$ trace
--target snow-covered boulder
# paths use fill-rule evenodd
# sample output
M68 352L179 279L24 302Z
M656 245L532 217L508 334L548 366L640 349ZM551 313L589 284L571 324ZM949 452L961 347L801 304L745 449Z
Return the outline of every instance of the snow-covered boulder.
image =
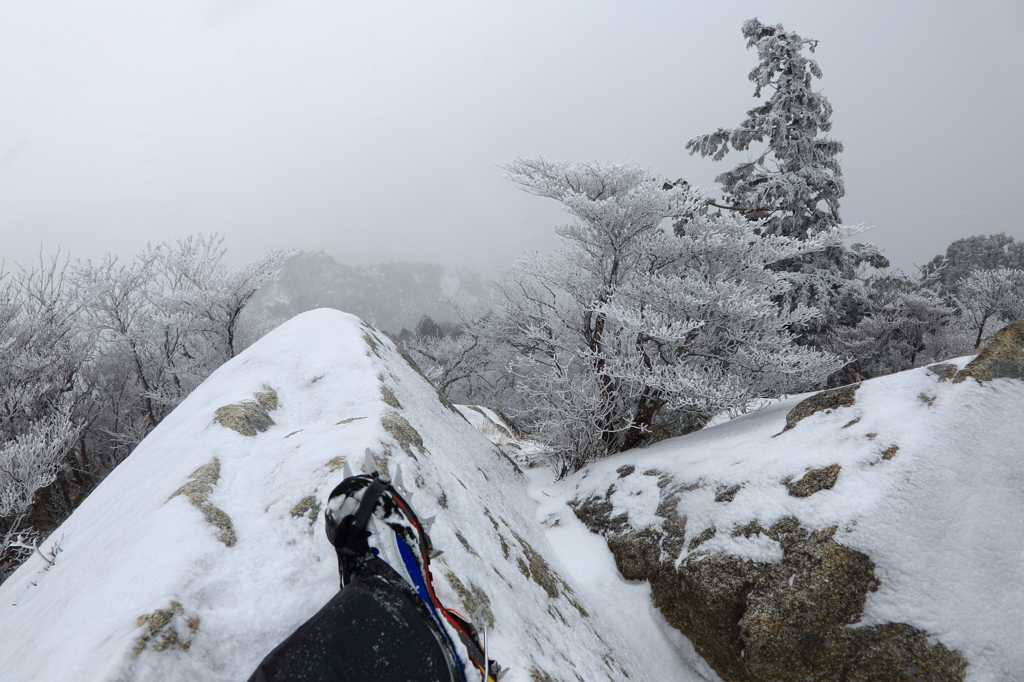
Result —
M381 470L394 472L399 464L419 515L438 517L430 535L443 555L433 562L436 587L443 601L470 614L480 605L491 628L491 655L511 670L506 681L664 679L658 657L640 657L622 645L612 620L601 615L562 567L534 517L536 505L527 495L528 481L516 464L489 442L423 379L395 344L352 316L320 309L294 318L214 373L139 446L40 548L55 555L52 565L40 554L30 559L0 587L0 677L4 682L112 680L246 680L262 657L337 592L336 557L322 530L322 509L346 462L360 472L368 447Z
M598 462L566 481L561 495L581 521L605 538L620 572L626 579L650 581L653 604L725 681L876 680L1002 682L1024 678L1024 430L1024 320L1000 332L976 359L963 358L801 398L797 397L717 426Z

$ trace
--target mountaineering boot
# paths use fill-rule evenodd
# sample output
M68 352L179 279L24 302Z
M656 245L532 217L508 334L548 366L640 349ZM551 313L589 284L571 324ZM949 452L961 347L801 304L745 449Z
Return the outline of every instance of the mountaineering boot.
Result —
M430 560L441 554L433 548L426 529L433 520L421 521L399 490L401 472L397 470L395 483L370 464L369 456L367 469L372 473L346 477L332 492L325 509L325 528L328 538L337 550L342 588L356 579L379 578L415 594L423 604L425 616L446 642L448 651L455 660L473 664L459 666L465 680L497 680L504 673L496 663L487 659L485 651L486 634L458 613L443 606L435 594L430 571Z

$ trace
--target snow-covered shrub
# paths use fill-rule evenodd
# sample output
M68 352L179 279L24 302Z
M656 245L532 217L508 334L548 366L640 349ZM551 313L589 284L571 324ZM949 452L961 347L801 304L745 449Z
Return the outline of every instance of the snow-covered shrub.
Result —
M1024 270L1004 268L990 270L978 269L956 282L956 294L951 298L960 311L960 322L965 332L970 334L973 348L979 348L986 338L1009 322L1024 318Z

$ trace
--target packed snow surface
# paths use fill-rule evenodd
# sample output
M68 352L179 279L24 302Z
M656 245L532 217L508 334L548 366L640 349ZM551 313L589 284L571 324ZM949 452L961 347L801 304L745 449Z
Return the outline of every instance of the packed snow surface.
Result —
M492 618L491 656L510 669L506 682L523 682L535 674L562 680L700 680L686 668L643 597L644 587L623 584L601 542L577 525L570 535L548 535L564 546L555 552L539 523L544 514L530 495L542 496L515 464L459 415L401 356L393 342L350 315L319 309L291 320L214 373L117 468L41 548L61 546L52 568L37 554L0 587L0 676L4 682L110 680L246 680L266 653L328 601L338 588L336 557L322 530L322 510L347 461L359 473L366 449L393 474L399 464L420 517L438 516L430 535L444 554L433 562L434 583L443 602L467 613L483 602L485 621ZM214 420L219 408L234 405L254 413L259 403L273 422L249 437ZM634 595L628 605L616 605L614 595Z

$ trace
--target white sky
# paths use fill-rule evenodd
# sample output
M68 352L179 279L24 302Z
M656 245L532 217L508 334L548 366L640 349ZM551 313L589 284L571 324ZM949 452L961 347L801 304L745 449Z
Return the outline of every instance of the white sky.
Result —
M124 0L0 2L0 258L25 264L60 245L74 257L96 258L108 250L129 257L147 242L218 230L236 260L273 248L323 249L345 263L421 259L488 271L511 262L526 249L546 249L558 243L551 227L564 220L556 203L519 192L498 167L518 155L633 162L704 187L743 157L732 152L722 163L688 156L684 143L695 135L738 124L756 102L746 75L755 62L740 33L741 22L754 16L821 41L816 56L826 76L819 82L835 108L833 136L845 143L843 220L877 226L865 237L883 247L898 267L924 262L959 237L1003 231L1024 240L1021 160L1024 148L1024 5L1018 0L821 2L530 0L505 1L191 0L155 4Z

